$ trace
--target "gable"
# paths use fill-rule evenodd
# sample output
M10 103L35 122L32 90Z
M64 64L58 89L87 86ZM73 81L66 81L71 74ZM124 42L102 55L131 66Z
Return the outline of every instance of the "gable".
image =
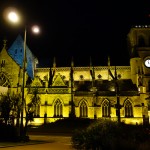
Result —
M52 84L52 86L66 86L66 85L63 80L60 74L58 74L54 80Z
M13 58L16 63L21 67L23 66L24 52L24 41L20 35L18 35L18 36L12 45L8 50L8 54L12 57L10 58ZM26 44L26 51L27 63L27 67L26 69L29 76L33 79L34 77L34 67L35 59L31 51Z
M33 87L42 87L43 86L42 81L37 75L32 82L31 85Z

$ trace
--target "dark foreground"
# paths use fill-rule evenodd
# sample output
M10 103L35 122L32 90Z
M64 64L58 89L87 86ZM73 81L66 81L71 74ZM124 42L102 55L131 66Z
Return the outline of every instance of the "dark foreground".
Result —
M71 145L71 137L69 136L62 136L62 135L60 136L56 135L58 136L50 135L29 135L30 139L30 141L28 142L0 142L0 148L4 148L8 150L21 150L19 149L24 150L43 150L41 149L46 150L73 150L72 146Z

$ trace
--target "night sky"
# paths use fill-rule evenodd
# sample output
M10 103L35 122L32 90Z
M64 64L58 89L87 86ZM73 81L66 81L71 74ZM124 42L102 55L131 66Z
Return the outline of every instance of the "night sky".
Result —
M3 39L7 38L8 48L17 37L18 33L23 36L25 24L27 29L27 44L30 49L33 53L39 60L39 67L51 67L54 56L56 59L56 63L58 67L66 66L70 66L72 57L73 57L75 66L89 66L90 62L90 57L92 58L92 62L94 66L102 66L107 65L107 57L110 55L111 65L129 65L129 56L127 48L127 35L131 27L135 25L141 25L150 24L150 0L140 0L142 1L132 0L117 1L107 0L55 0L51 1L47 0L40 1L34 0L0 0L0 47L2 48ZM17 8L20 13L22 14L24 21L22 25L14 27L6 21L4 20L3 15L4 9L11 6ZM34 24L38 24L41 29L41 33L37 36L32 34L29 27Z

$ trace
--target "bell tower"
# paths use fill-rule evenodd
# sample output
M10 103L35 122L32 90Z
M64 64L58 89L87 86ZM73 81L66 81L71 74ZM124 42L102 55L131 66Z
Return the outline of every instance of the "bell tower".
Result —
M138 88L139 86L140 92L141 93L143 93L150 92L150 25L140 25L131 28L127 36L127 40L128 48L130 56L131 75L131 78L134 84L136 84Z

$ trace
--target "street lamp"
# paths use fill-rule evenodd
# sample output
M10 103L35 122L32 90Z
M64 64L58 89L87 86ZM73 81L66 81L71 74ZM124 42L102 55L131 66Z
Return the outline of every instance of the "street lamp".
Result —
M25 98L24 95L25 97L24 90L25 84L25 80L26 66L27 61L26 52L26 37L27 31L25 26L24 33L24 41L23 48L24 46L23 50L24 48L23 61L23 76L22 91L22 96L21 107L22 105L21 111L21 115L20 130L20 135L21 137L25 136L24 133L25 135L24 131L23 122L23 117L24 119L23 114L24 114L23 111ZM38 33L40 32L39 27L36 25L35 24L32 28L32 31L37 34Z
M24 115L23 111L25 98L24 96L25 96L24 92L25 93L24 89L25 85L25 81L26 65L26 60L27 62L26 53L26 37L27 31L25 26L24 31L24 40L23 47L24 51L23 56L23 73L22 88L22 92L21 107L22 105L21 109L21 113L20 128L20 135L21 137L25 136L24 130L22 129L24 129L23 124L23 117L24 119L23 113ZM8 12L7 17L10 22L14 23L18 23L20 20L20 19L19 15L16 11L12 10ZM32 28L32 31L37 34L38 32L39 34L40 30L38 26L36 25L35 24Z
M121 106L120 103L119 91L119 87L117 74L116 65L115 68L115 78L114 76L115 84L115 90L117 101L116 108L116 112L118 120L118 124L119 123L121 122L120 113Z

